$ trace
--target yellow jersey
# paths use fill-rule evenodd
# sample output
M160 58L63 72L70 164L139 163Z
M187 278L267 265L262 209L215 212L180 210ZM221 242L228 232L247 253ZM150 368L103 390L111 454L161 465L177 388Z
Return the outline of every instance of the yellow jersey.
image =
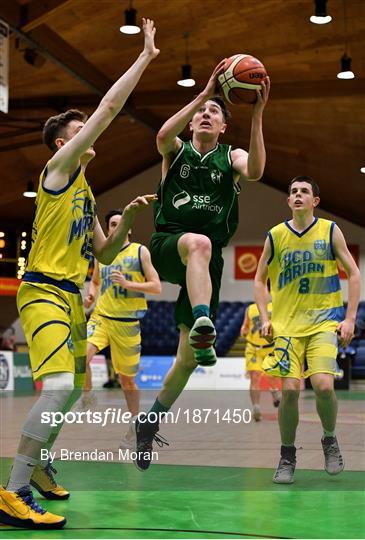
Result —
M117 283L113 283L111 279L111 271L116 270L121 272L127 280L140 283L145 282L141 259L141 253L142 245L137 243L130 243L123 247L111 265L104 265L99 263L99 273L100 285L99 296L95 307L94 314L113 319L142 319L147 310L147 304L144 293L126 289Z
M268 341L260 336L261 323L260 318L259 311L257 305L254 303L247 308L248 310L249 328L246 337L247 342L257 347L269 346ZM270 318L271 316L272 309L272 305L270 302L267 307Z
M27 274L30 281L38 280L38 276L44 276L59 281L66 280L75 284L78 288L82 287L87 274L90 260L92 256L92 246L94 225L96 214L96 207L95 200L89 185L80 166L79 166L65 187L57 191L50 190L43 185L47 172L47 166L40 176L40 182L35 204L35 211L32 229L32 246L30 251L24 280L27 281Z
M268 235L271 246L271 254L268 264L268 276L270 280L270 289L272 300L272 322L274 337L279 336L298 337L310 335L322 331L330 330L335 331L339 322L344 319L344 310L339 276L333 248L333 232L335 223L321 218L314 218L312 224L300 234L292 228L288 221L281 223L269 231Z

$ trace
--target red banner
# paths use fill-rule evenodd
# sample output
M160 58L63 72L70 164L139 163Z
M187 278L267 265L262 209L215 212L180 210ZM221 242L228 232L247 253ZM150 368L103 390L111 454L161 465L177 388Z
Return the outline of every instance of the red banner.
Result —
M260 259L263 248L263 246L235 246L235 280L250 280L254 279L259 259Z
M359 245L350 245L352 244L348 245L348 248L355 261L356 264L359 268ZM344 270L340 264L339 265L339 273L340 279L342 279L346 280L347 278L346 274Z
M18 289L20 285L21 281L15 278L2 278L1 276L0 281L0 296L16 296Z

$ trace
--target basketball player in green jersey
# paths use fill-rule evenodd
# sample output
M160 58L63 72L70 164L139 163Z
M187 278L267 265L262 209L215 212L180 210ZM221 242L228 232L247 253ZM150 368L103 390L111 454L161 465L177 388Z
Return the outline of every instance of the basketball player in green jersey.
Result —
M296 462L295 436L299 418L298 401L301 378L305 359L308 367L303 376L310 378L315 393L317 410L323 427L322 445L325 459L325 470L332 475L340 473L344 466L335 432L337 404L334 388L334 377L337 373L337 334L346 347L353 337L355 318L360 295L360 273L348 249L342 232L334 222L314 217L314 211L320 202L318 185L308 176L299 176L292 180L289 187L288 204L292 211L292 219L278 225L269 231L255 277L255 294L261 317L263 337L275 340L274 352L265 358L262 368L269 374L282 377L282 398L279 410L279 423L282 441L280 462L272 480L277 483L292 483ZM337 261L342 264L348 277L348 304L346 314L344 310ZM266 298L266 283L268 277L270 281L272 301L272 316L269 320Z
M217 362L214 347L216 337L214 323L218 302L223 267L222 248L226 246L236 229L238 222L238 206L239 180L258 181L263 174L266 157L262 129L262 114L268 98L270 84L268 77L262 84L261 91L257 91L257 100L252 110L252 120L249 152L218 143L219 136L226 131L228 114L223 100L215 95L217 79L224 66L224 59L214 70L205 89L190 103L168 120L162 127L157 136L157 146L162 158L162 178L155 207L155 223L156 231L152 237L150 247L152 263L164 280L180 285L181 289L175 311L176 323L180 331L180 337L176 361L166 377L161 391L150 412L159 414L168 411L183 389L197 365L210 366ZM136 421L137 446L137 457L135 464L141 470L147 469L150 463L149 457L153 439L158 431L158 422L144 422ZM193 138L184 143L178 136L188 124Z
M49 119L44 126L43 137L54 153L41 175L32 234L32 245L25 275L17 295L17 304L29 348L32 371L35 380L42 379L42 391L39 398L29 412L22 429L22 435L6 490L0 487L0 522L17 527L52 529L63 527L66 521L64 517L43 510L34 500L29 484L33 485L46 498L58 500L69 498L69 493L55 482L50 465L39 459L50 450L58 432L49 423L41 422L43 413L67 412L79 396L84 382L86 361L86 322L79 290L83 285L92 251L101 264L111 264L124 243L136 213L148 205L154 196L139 197L126 206L119 226L106 239L97 218L95 202L90 186L85 177L85 169L95 155L93 144L122 108L147 66L159 53L154 44L155 29L153 21L143 19L144 49L132 66L109 90L92 116L86 121L85 115L79 111L70 111Z

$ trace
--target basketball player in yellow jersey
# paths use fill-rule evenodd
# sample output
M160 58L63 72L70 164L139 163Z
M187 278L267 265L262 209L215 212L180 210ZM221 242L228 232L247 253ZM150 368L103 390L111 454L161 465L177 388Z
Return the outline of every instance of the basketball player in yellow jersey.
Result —
M273 343L268 343L266 339L260 335L261 325L258 308L256 304L251 304L246 310L243 324L241 330L241 335L246 337L246 349L245 353L246 365L246 372L250 379L250 395L253 407L253 417L255 421L260 421L262 416L260 406L260 380L263 372L262 363L267 354L273 351L274 347ZM275 377L267 376L268 383L272 396L274 407L278 407L280 403L280 398L277 383ZM267 290L267 309L270 317L271 316L272 306L269 302L269 294Z
M273 478L275 483L292 483L296 464L295 436L299 418L298 409L298 399L304 359L308 367L303 377L310 377L315 394L317 410L323 427L322 445L325 459L325 470L331 475L340 473L344 466L335 432L337 404L333 381L337 370L337 334L345 347L353 338L355 318L360 295L360 273L348 249L342 232L334 222L314 217L314 210L320 202L318 185L309 176L297 176L289 184L288 204L292 211L292 219L278 225L269 231L255 277L255 295L262 322L262 336L275 341L274 353L265 359L262 367L268 373L282 377L282 398L279 410L279 423L282 441L280 462ZM345 315L338 272L337 261L342 264L348 277L348 307ZM272 301L272 316L270 322L265 294L267 277L270 281Z
M128 234L128 238L112 264L107 266L96 263L88 293L84 301L85 308L89 308L99 294L95 309L87 325L88 339L86 381L82 398L82 405L84 409L97 402L91 390L92 386L90 362L95 354L105 347L110 346L112 363L114 370L119 376L120 381L126 400L128 408L133 418L138 414L140 393L135 383L135 377L139 366L141 345L140 320L145 316L147 309L145 294L160 294L161 288L159 277L152 264L150 254L147 248L139 243L130 242ZM108 235L112 234L121 221L122 211L118 210L112 210L105 216ZM129 447L131 438L127 433L122 440L123 447Z
M26 272L18 293L17 304L30 352L31 364L34 380L42 379L43 385L41 395L28 414L22 430L22 435L6 490L0 487L0 523L27 528L62 528L66 522L65 518L43 510L34 500L29 484L33 485L44 497L51 499L66 499L70 494L55 483L50 466L45 458L59 431L53 430L50 422L41 422L45 413L67 412L80 394L84 382L86 361L86 322L79 288L83 285L92 251L100 262L107 265L113 261L124 243L136 213L148 205L154 196L139 197L126 206L119 225L109 237L105 237L97 218L94 198L90 186L85 178L85 169L95 155L93 144L120 111L148 65L159 53L154 44L155 29L153 21L143 19L144 49L132 66L109 90L92 116L87 121L83 112L71 110L49 119L44 126L43 139L54 153L41 174L32 234L32 244Z

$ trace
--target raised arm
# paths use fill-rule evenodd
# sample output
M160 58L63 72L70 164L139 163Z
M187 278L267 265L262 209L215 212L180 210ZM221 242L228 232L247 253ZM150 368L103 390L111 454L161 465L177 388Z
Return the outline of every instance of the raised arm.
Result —
M360 298L360 272L352 256L347 247L345 239L342 232L337 225L335 225L333 235L333 248L336 259L343 267L348 278L348 304L345 319L338 326L338 331L345 347L348 345L353 337L355 324L356 314Z
M159 50L154 46L154 38L156 30L153 21L148 19L143 19L144 43L144 48L142 52L134 63L125 74L121 76L105 95L96 110L76 135L64 143L62 147L57 151L48 163L48 172L45 184L48 189L58 190L68 183L68 175L72 173L78 166L81 156L90 148L121 110L129 96L137 84L142 74L151 61L159 54Z
M217 78L223 70L225 60L224 58L215 68L204 90L192 101L165 122L157 134L157 147L160 154L165 157L176 154L182 145L182 141L178 136L184 129L193 116L205 102L211 98L216 92Z
M266 153L264 143L262 127L262 121L263 111L268 99L270 88L270 81L268 76L265 81L261 82L262 87L261 91L257 90L257 100L253 107L252 112L250 143L248 153L240 148L236 149L231 152L232 166L237 175L236 180L242 179L249 181L258 181L262 176L264 171L266 160Z
M151 294L161 294L161 283L157 272L152 264L150 253L146 247L142 245L141 252L141 260L142 268L146 281L140 283L127 280L122 273L116 270L111 273L112 281L121 285L125 289Z
M271 245L268 237L265 242L263 252L259 261L254 282L254 286L255 300L259 310L262 325L261 332L262 337L265 337L269 342L272 338L272 327L267 307L267 286L268 266L268 262L271 256Z
M149 204L157 198L155 194L151 195L146 195L138 197L126 206L125 207L122 216L118 225L108 237L105 236L97 218L96 217L93 235L93 251L96 258L102 263L107 265L111 264L124 244L127 238L128 232L131 228L137 214L149 206Z

